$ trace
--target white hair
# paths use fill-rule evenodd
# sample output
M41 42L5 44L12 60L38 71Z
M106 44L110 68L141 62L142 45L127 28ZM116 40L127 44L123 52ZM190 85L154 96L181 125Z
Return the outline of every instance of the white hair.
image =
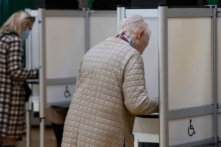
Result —
M150 31L148 24L145 21L141 15L132 15L128 17L123 19L120 23L119 28L120 32L119 33L125 32L126 33L131 36L132 35L136 35L140 30L144 30L145 31L145 35L146 37L150 37L151 33L151 29Z

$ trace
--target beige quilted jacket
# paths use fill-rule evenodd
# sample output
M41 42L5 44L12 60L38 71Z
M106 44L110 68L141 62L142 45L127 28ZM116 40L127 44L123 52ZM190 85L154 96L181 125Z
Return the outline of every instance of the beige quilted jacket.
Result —
M135 117L135 115L139 115L151 113L158 111L158 99L152 99L147 97L147 91L145 85L144 69L143 60L139 52L133 48L126 42L117 38L110 38L90 49L84 57L80 66L76 90L66 118L63 137L62 147L134 147L134 138L132 133Z

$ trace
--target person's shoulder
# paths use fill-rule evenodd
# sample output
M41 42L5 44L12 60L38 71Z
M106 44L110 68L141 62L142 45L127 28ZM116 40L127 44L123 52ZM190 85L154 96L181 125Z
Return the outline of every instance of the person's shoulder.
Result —
M126 56L129 58L130 58L134 56L141 56L141 54L134 48L129 45L124 48L124 52L126 52Z
M15 34L10 34L6 37L8 37L9 42L16 42L21 43L22 42L20 38Z
M21 43L21 40L17 34L12 32L4 32L2 39L4 41L8 43L15 42Z

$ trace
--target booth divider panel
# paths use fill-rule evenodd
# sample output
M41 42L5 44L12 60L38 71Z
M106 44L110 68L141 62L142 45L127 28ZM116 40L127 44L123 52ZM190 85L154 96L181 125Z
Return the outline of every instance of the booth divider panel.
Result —
M158 134L159 132L159 119L147 118L141 118L137 117L136 116L135 123L133 130L134 133L141 133L154 134Z
M201 116L189 118L186 118L177 120L173 120L169 121L169 140L170 146L173 145L187 143L204 140L209 139L210 139L213 137L212 128L212 115L204 115L206 116ZM191 123L190 125L190 121L191 119ZM193 133L195 130L195 134ZM192 124L192 128L191 126ZM191 135L193 136L190 136Z
M29 60L32 60L32 68L39 68L39 57L40 59L39 55L40 57L39 48L39 37L38 39L39 35L38 26L38 22L36 21L33 26L32 29L31 34L30 34L32 38L31 43L32 44L30 50L32 50L32 59ZM38 20L38 16L35 16L35 19Z
M103 16L93 16L89 17L90 30L89 34L90 38L90 48L101 42L110 37L115 37L117 34L117 16L109 16L105 17L105 15Z
M177 18L173 19L171 18L168 22L168 30L169 38L168 42L169 62L168 60L169 68L169 109L178 109L198 106L202 106L212 104L212 49L211 34L212 30L211 23L211 18Z
M85 35L84 30L85 32L84 21L84 17L46 17L46 65L47 70L46 77L47 79L56 78L62 78L77 77L78 73L79 66L83 56L85 53Z
M153 97L158 97L158 90L159 92L158 85L159 87L158 81L159 83L158 76L158 33L158 19L156 18L145 18L145 19L149 26L151 31L151 34L148 47L145 50L142 56L144 61L145 73L146 87L148 92L148 96Z
M151 35L148 46L145 50L142 56L144 61L145 74L146 86L148 92L148 96L151 97L158 97L158 70L158 19L156 18L145 18L145 20L148 24L150 29L151 29ZM133 132L138 140L142 140L142 136L147 136L145 140L148 141L153 142L160 139L159 138L158 132L159 134L159 119L152 119L142 118L136 117ZM154 139L151 141L150 138Z
M75 90L75 84L70 84L72 85L59 85L47 86L47 103L63 102L67 102L71 101L72 98Z

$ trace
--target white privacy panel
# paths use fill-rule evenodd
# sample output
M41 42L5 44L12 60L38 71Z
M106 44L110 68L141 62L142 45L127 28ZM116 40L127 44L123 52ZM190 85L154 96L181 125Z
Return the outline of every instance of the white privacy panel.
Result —
M109 16L105 17L105 15L103 16L91 16L89 20L90 20L90 38L90 48L101 42L110 37L114 37L116 36L118 32L117 31L117 17L115 16Z
M31 56L32 63L31 67L34 68L39 68L40 62L39 60L40 58L39 42L39 35L38 22L36 21L33 26L32 29L31 34L30 32L31 40L31 49L30 49L32 52L32 58ZM35 16L35 19L38 20L38 16Z
M159 84L158 77L159 74L158 69L158 50L159 38L158 33L159 35L158 27L158 23L157 12L159 11L153 10L137 10L127 9L126 12L126 17L127 17L134 14L138 14L143 16L149 27L151 31L151 36L149 42L149 44L145 50L142 56L144 61L145 74L146 86L148 92L148 96L151 97L156 97L160 96L158 94L159 87L158 82ZM139 122L145 124L148 122L144 119L140 120L139 118L136 122L135 120L135 126L139 125L137 123ZM144 128L143 128L144 130L146 129Z
M28 53L28 56L26 53L26 66L32 68L39 68L40 64L40 57L39 40L39 33L38 22L39 18L38 15L38 11L36 10L30 10L30 15L31 15L36 18L34 19L36 20L34 24L33 25L32 29L28 38L26 41L26 42L28 45L26 49ZM32 101L34 101L34 99L39 100L39 85L33 85L31 86L32 90Z
M152 33L150 38L148 47L145 50L142 56L144 61L145 74L146 86L148 92L148 96L153 97L158 97L158 37L158 19L156 18L145 18L145 20L148 24L150 28Z
M39 35L38 22L36 21L33 26L31 33L31 42L32 46L31 44L32 56L32 63L31 67L34 68L39 68L40 64L40 57L39 42ZM35 98L39 97L39 85L32 85L32 94ZM35 19L38 20L39 20L38 16L35 16Z
M145 74L146 86L148 92L148 96L151 97L158 97L158 19L156 18L145 18L145 20L148 24L150 28L152 33L150 38L148 47L145 50L142 56L144 61ZM133 132L138 141L143 142L141 141L150 142L155 142L160 139L159 138L159 134L158 136L159 130L159 119L152 119L142 118L136 117ZM145 137L145 138L142 137L146 136Z
M146 142L159 143L159 119L147 118L142 118L136 117L135 122L134 128L133 129L133 133L136 139L140 142Z
M174 18L168 20L168 30L169 38L168 42L169 58L168 65L169 63L169 109L179 109L189 107L207 105L212 103L212 57L211 26L211 18Z
M47 79L52 78L60 78L77 77L78 71L79 66L82 58L85 52L85 22L84 17L46 17L46 65L47 70L46 77Z
M187 143L204 140L204 139L208 139L212 138L213 134L212 133L213 128L212 127L212 115L205 115L207 116L202 116L187 118L175 120L171 120L169 123L169 141L170 145L184 144ZM138 140L142 140L142 142L157 142L158 139L159 141L159 129L160 131L159 124L159 119L154 119L140 118L136 118L133 133ZM219 121L220 123L221 121L221 117L220 117ZM147 138L143 138L144 136L149 137ZM193 128L195 133L194 135L193 133ZM221 129L218 130L221 132ZM191 123L190 125L190 121L191 119ZM148 139L151 138L152 140Z
M212 61L211 30L211 19L202 18L196 19L186 18L179 19L169 19L168 29L169 35L169 86L169 109L178 109L197 106L207 105L212 103ZM212 137L212 116L204 116L175 120L169 122L170 145L186 143L207 139ZM158 96L158 24L158 20L155 18L148 18L150 19L145 19L151 28L152 32L149 45L142 56L144 60L146 84L149 96ZM148 136L157 139L159 131L159 120L155 119L136 118L133 133L139 137L139 133L143 134L140 136ZM192 119L192 125L194 126L196 133L191 138L188 134L188 128L190 125L190 119Z
M207 116L203 116L188 118L176 120L173 120L169 122L169 143L170 145L174 145L199 141L206 139L211 139L213 135L212 130L213 130L212 125L212 115L205 115ZM193 134L193 128L195 132L195 133L193 136L189 136L191 135ZM190 124L190 120L192 120L191 124ZM190 135L189 135L188 132L189 131ZM191 127L190 125L191 125L193 126Z
M47 86L47 103L63 102L70 102L73 96L73 94L75 90L75 84L71 85L59 85L51 86Z
M135 133L139 132L140 133L157 134L159 133L159 119L155 118L157 119L153 118L155 119L151 118L142 118L136 117L135 122L134 129L133 127L133 132Z

